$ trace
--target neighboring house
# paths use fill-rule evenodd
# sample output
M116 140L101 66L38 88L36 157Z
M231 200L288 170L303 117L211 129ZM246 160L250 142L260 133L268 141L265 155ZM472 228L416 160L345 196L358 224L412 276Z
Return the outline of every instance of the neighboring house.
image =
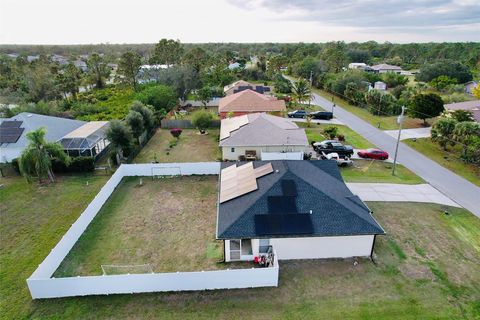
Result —
M139 83L145 83L159 81L160 73L162 69L167 69L171 66L164 64L157 64L153 65L142 65L139 70L137 77Z
M459 110L467 110L472 112L474 117L477 122L480 122L480 100L476 100L472 101L469 101L454 103L444 105L444 109L452 111Z
M383 73L392 72L400 74L402 72L402 68L401 67L387 64L379 64L377 65L371 66L371 69L376 73Z
M470 94L468 95L473 95L473 89L474 89L478 86L478 82L476 81L471 81L464 84L465 93Z
M386 83L385 83L381 81L378 81L374 83L374 89L382 91L384 91L388 88L387 87Z
M243 91L249 89L257 92L263 94L270 94L272 90L270 86L255 85L243 80L240 80L224 87L224 92L226 96Z
M225 160L231 160L235 161L240 160L240 158L252 160L261 159L264 153L270 154L277 153L294 153L298 154L300 159L303 159L303 155L307 150L309 145L307 137L305 133L305 129L299 127L289 119L270 115L263 113L255 113L221 120L220 141L219 145L222 149L222 158Z
M85 61L81 60L77 59L79 60L76 60L72 62L74 66L83 71L86 72L88 69L87 63Z
M223 98L219 102L219 113L222 119L226 118L228 115L237 116L251 113L266 112L280 114L286 111L285 101L276 99L275 97L264 95L249 89L236 93L235 93Z
M386 234L382 228L373 217L370 210L359 197L353 194L344 183L337 165L334 161L259 161L243 163L224 162L221 166L219 202L217 216L217 239L224 240L225 261L251 261L261 254L273 251L278 259L302 259L341 258L363 256L367 257L372 255L376 236Z
M348 65L348 69L355 69L362 70L368 66L364 63L351 63Z
M109 144L104 132L108 126L108 122L103 121L93 122L87 122L23 112L11 118L0 120L0 163L10 162L14 159L19 157L28 144L27 133L43 127L47 130L45 139L49 142L59 142L63 145L66 152L72 156L98 156Z

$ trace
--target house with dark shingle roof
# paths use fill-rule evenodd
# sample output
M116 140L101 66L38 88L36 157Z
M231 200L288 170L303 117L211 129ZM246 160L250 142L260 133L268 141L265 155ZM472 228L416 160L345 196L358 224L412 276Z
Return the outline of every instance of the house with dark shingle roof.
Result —
M249 261L273 248L278 259L300 259L341 258L363 256L371 256L376 236L386 234L361 199L350 191L342 179L338 167L334 161L298 161L278 160L280 161L228 162L222 163L220 178L220 192L217 217L216 239L224 240L225 261Z

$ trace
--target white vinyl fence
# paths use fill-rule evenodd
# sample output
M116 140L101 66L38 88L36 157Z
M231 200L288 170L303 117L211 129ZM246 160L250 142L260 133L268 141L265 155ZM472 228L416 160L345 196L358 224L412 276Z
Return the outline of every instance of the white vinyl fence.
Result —
M60 278L51 278L56 270L118 185L124 176L142 176L163 175L217 175L220 171L220 162L207 162L205 163L173 163L151 164L127 164L121 165L63 237L28 279L27 282L32 298L52 298L73 296L171 291L225 289L274 286L278 286L278 265L276 262L273 267L265 268L186 272L114 275L91 276Z

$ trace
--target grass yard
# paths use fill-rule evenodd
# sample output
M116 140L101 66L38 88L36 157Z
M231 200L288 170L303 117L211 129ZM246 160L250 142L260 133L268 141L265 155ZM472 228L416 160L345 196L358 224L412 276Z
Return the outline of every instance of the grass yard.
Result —
M215 240L217 187L218 176L189 176L166 179L152 179L148 177L143 178L143 185L139 186L139 177L129 177L124 179L95 218L56 272L55 277L102 274L101 265L140 265L149 264L154 272L196 271L219 269L226 264L218 262L223 259L222 242ZM134 270L113 268L113 273L144 273L146 269Z
M393 163L374 160L367 160L355 159L352 166L340 168L341 174L346 182L360 182L365 183L369 182L374 183L389 183L412 184L426 183L421 178L402 165L397 164L395 177L392 174Z
M311 123L309 128L307 123L297 122L295 123L300 127L305 128L306 133L309 143L313 141L320 141L329 139L329 137L323 134L323 130L328 127L338 127L338 135L344 135L345 139L345 144L351 145L355 148L360 149L364 149L373 147L373 145L359 134L354 131L348 127L343 125L337 125L321 124Z
M200 135L198 130L190 129L184 129L178 141L172 137L168 129L158 129L154 135L144 147L134 160L134 163L150 163L156 159L159 162L187 162L218 161L221 157L221 152L218 146L219 132L218 128L212 128L207 130L208 135ZM172 142L177 142L176 146L170 147Z
M403 141L404 143L448 169L452 171L480 187L480 167L470 164L464 162L455 155L461 152L460 146L455 146L453 151L449 146L449 152L445 152L439 145L435 143L429 138L422 138L415 141L409 139Z
M462 209L448 208L450 215L443 215L444 207L438 205L405 203L368 203L377 219L389 235L377 237L375 252L376 265L364 259L354 268L352 260L296 261L280 262L280 287L272 288L194 292L99 296L31 301L25 280L53 247L102 185L106 177L79 177L62 179L57 185L39 188L35 185L27 185L22 179L1 179L6 188L0 189L1 211L1 284L0 319L88 319L151 318L174 319L306 319L475 319L480 312L480 234L480 220ZM195 237L200 228L196 228L190 235Z
M354 106L350 104L345 100L335 96L334 98L335 104L341 107L357 116L362 119L368 122L372 125L382 130L393 130L398 129L397 116L377 116L372 114L366 109ZM419 119L414 119L407 117L403 123L403 129L414 128L418 128L423 127L423 121ZM317 89L313 89L313 92L316 93L330 101L333 95L323 90Z
M41 186L35 183L29 184L22 177L16 176L10 176L6 178L0 178L0 184L4 185L0 190L0 319L15 319L40 317L32 315L39 302L32 302L26 283L26 280L61 238L90 202L110 176L92 175L84 176L57 176L57 183ZM66 316L58 316L59 319Z

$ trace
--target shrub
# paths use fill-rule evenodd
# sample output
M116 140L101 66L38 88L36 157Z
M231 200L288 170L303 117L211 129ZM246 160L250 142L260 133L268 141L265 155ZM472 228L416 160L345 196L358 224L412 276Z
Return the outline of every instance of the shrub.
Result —
M12 158L11 164L13 168L15 171L16 172L19 174L20 174L20 172L18 158L14 158L13 160Z
M163 85L157 85L148 87L138 94L138 99L144 104L153 106L158 116L159 115L170 112L178 103L178 98L173 89L170 87Z
M338 131L338 129L337 127L329 126L330 127L326 127L323 131L326 135L328 135L330 139L334 139L337 135Z
M345 141L345 136L340 134L338 136L337 134L337 139L342 142Z
M56 158L52 159L52 169L54 173L80 173L93 172L95 168L95 157L73 157L70 162L68 166L63 162Z
M192 123L199 131L203 133L211 124L213 118L211 113L201 110L200 111L196 111L192 116Z
M182 129L178 128L174 128L170 130L171 135L176 138L179 138L182 132Z

